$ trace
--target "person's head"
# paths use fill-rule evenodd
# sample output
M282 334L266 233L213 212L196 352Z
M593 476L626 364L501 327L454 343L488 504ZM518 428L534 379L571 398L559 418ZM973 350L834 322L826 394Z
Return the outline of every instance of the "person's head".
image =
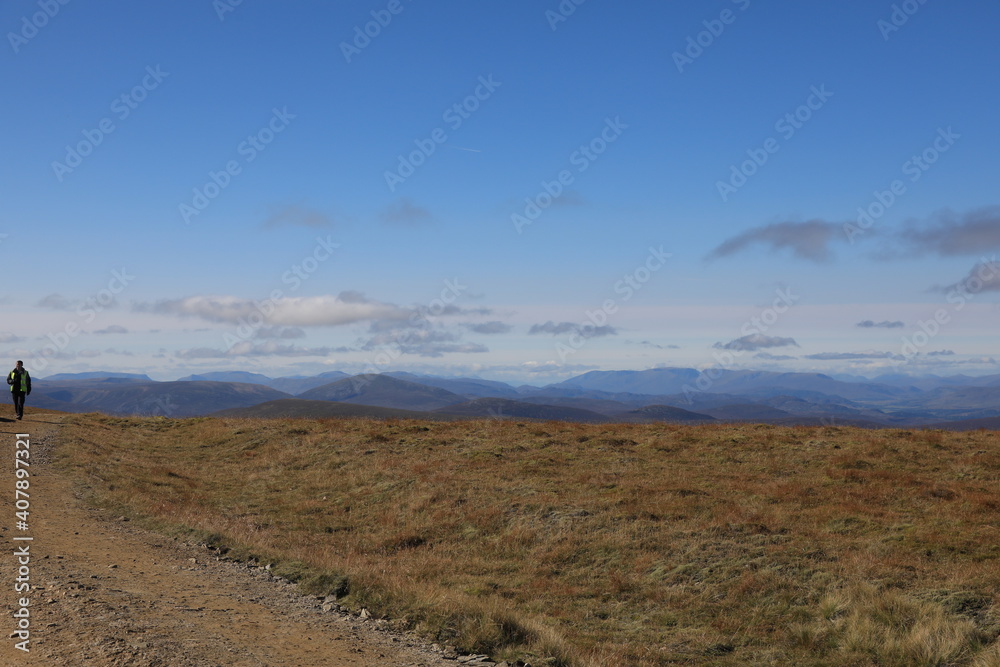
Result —
M18 369L22 369L23 367L23 361L19 360L16 363L16 368Z

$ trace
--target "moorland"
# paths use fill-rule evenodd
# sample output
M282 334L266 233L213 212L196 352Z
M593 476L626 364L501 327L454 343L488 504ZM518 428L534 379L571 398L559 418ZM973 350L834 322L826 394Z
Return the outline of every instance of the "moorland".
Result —
M159 531L204 545L222 558L268 565L307 594L324 597L464 651L536 665L973 665L1000 665L1000 451L996 432L758 424L583 423L505 419L298 418L120 417L88 412L66 416L54 453L54 465L77 484L87 501Z

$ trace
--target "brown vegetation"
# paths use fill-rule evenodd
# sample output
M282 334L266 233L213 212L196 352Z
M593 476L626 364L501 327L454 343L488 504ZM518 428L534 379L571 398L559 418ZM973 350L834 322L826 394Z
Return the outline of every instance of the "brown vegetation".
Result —
M266 560L312 595L338 594L341 603L421 630L444 643L502 658L547 658L552 665L784 664L819 665L989 665L1000 663L1000 450L995 432L955 433L750 425L668 425L341 420L116 419L93 414L68 417L58 452L61 465L78 476L96 502L168 530L190 533L233 558Z

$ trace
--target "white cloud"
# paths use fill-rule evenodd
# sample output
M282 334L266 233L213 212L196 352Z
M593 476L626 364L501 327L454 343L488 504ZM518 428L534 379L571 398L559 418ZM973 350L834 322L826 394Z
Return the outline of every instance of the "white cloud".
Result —
M270 325L293 326L335 326L370 320L402 320L410 317L412 311L390 304L369 300L353 292L346 292L337 296L285 297L275 300L267 299L260 301L232 296L198 296L165 301L149 305L137 305L136 310L186 317L196 317L207 321L228 324L235 324L262 320Z

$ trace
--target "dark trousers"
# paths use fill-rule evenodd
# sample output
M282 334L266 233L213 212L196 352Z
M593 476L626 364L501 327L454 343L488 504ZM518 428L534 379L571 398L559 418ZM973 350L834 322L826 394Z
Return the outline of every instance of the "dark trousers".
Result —
M12 392L13 401L14 403L16 416L19 418L23 417L24 405L26 393L22 392Z

